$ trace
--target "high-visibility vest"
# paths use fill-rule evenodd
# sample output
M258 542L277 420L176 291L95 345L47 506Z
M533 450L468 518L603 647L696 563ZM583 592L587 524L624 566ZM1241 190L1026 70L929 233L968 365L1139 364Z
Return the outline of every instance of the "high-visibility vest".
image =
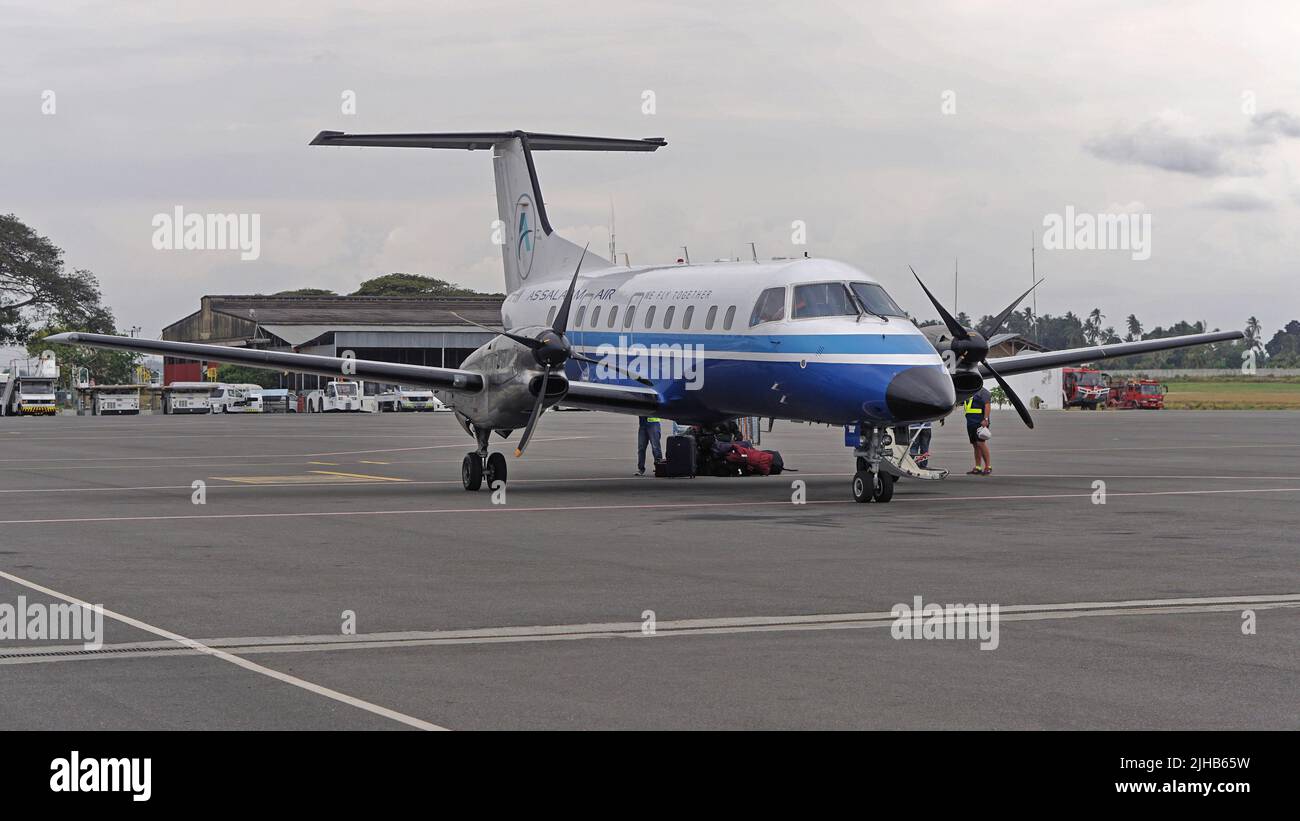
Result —
M972 396L964 403L964 414L976 414L981 415L985 412L983 408L974 408L973 405L974 396Z
M655 417L647 417L647 423L657 423L661 422L661 418Z

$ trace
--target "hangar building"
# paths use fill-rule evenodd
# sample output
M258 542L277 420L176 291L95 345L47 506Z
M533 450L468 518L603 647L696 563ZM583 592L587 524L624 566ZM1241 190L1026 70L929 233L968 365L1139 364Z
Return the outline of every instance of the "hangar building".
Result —
M335 356L351 351L360 359L449 367L457 367L472 351L491 339L493 335L453 315L493 328L500 328L503 297L484 296L421 298L398 297L211 295L202 297L199 310L163 328L161 339ZM164 385L179 381L203 381L206 367L220 364L166 357L164 361ZM328 379L311 375L282 374L281 387L297 390L320 388Z

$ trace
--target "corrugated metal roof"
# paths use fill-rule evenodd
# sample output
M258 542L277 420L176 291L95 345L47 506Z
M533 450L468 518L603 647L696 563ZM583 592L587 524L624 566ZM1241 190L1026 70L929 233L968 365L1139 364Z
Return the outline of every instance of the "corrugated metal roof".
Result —
M362 325L352 324L324 325L320 324L306 325L292 325L261 323L259 328L283 340L291 346L298 347L327 333L363 332L368 333L440 333L457 332L462 333L473 326L463 324L451 325ZM483 324L500 330L500 322L498 318L492 322Z
M300 296L214 295L205 297L213 311L268 325L309 325L339 327L346 326L450 326L462 329L468 324L453 316L452 311L472 321L491 326L500 326L502 297L453 297L433 298L326 296Z

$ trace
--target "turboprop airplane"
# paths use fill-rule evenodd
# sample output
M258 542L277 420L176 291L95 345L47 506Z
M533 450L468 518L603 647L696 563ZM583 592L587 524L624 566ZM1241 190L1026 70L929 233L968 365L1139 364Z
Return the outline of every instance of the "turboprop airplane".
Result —
M321 146L379 146L492 151L506 285L501 333L468 356L458 369L72 332L48 337L54 342L242 364L276 370L426 387L454 409L457 420L478 445L462 461L462 482L467 491L507 479L506 457L490 450L492 432L505 439L522 429L514 454L522 456L544 412L556 404L618 413L659 416L679 423L709 425L745 416L843 425L857 461L852 493L857 501L889 502L899 476L935 477L909 468L906 443L908 425L941 419L992 379L997 381L1027 425L1034 426L1029 413L1003 376L1128 355L1243 338L1240 331L1219 332L989 359L987 337L997 332L1019 299L989 327L977 330L962 327L921 282L947 333L927 338L874 278L842 262L812 258L751 262L619 266L600 260L552 230L532 157L539 151L654 151L667 144L663 138L623 139L524 132L357 134L323 131L310 144Z

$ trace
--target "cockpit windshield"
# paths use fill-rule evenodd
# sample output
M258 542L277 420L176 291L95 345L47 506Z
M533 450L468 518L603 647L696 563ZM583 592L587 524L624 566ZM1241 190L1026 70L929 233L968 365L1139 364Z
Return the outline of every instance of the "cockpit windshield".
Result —
M849 284L855 295L870 312L885 316L906 317L905 313L889 296L879 284L864 282L851 282Z
M844 283L840 282L795 285L793 298L792 319L799 319L834 316L856 316L858 311Z

